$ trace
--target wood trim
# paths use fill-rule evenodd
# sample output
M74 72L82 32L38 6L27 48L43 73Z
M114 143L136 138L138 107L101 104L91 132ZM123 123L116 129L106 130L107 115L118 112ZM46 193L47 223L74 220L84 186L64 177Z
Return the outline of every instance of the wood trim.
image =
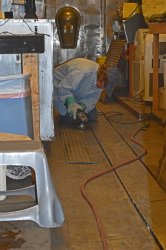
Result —
M25 135L16 134L6 133L0 133L0 141L9 141L16 140L14 141L19 140L31 140L31 138Z
M159 71L158 66L159 62L158 64L159 52L159 35L155 35L157 34L153 35L153 111L157 111L158 110L159 102L159 90L158 83Z
M149 32L153 34L165 34L166 32L166 22L161 23L157 22L155 23L150 23L148 24L149 28Z
M133 95L132 91L133 93L133 62L135 55L135 45L133 44L129 44L129 96L132 97Z
M149 23L149 31L152 35L153 33L153 111L158 111L159 101L159 93L158 82L159 64L158 60L159 56L159 34L166 34L166 22L162 22L164 23Z
M39 78L38 69L38 54L34 54L34 53L32 54L23 54L23 71L24 75L26 73L30 74L30 83L31 93L32 107L33 121L34 139L39 139L40 137L40 120L39 95L39 81L38 76Z

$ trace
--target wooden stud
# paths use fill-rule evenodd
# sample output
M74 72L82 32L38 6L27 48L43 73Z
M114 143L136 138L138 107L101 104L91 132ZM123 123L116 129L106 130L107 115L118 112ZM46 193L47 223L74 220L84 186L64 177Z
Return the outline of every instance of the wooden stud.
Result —
M39 78L38 71L38 54L23 54L23 73L26 74L26 73L30 74L30 81L31 95L32 105L33 123L34 135L34 139L39 139L40 137L40 120L39 95L39 83L38 76Z

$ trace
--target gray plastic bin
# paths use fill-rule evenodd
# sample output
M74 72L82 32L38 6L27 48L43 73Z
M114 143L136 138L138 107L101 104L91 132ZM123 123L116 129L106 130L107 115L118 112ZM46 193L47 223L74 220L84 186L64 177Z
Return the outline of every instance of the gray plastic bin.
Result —
M0 133L10 133L26 135L32 138L33 138L33 127L32 110L30 90L30 78L28 74L27 75L23 74L18 75L6 76L0 77Z

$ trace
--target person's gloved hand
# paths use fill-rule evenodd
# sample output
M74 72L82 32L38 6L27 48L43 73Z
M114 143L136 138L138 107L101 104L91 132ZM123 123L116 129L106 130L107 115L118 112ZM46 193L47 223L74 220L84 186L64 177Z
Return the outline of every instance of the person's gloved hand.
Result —
M67 109L67 113L68 111L69 115L73 117L73 119L76 119L77 113L77 111L78 109L83 110L83 107L77 103L76 102L74 96L68 96L70 97L66 98L65 102Z
M83 110L82 106L78 105L80 104L74 103L72 104L70 104L67 109L68 112L70 116L72 116L75 121L77 114L77 110Z

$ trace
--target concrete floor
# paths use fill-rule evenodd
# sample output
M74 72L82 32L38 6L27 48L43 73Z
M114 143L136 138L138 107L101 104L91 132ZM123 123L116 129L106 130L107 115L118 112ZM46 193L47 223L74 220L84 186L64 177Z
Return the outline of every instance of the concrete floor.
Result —
M98 107L100 114L97 122L91 124L90 128L84 131L80 131L83 135L84 140L77 147L73 148L75 152L85 145L92 158L93 164L84 162L75 164L67 163L61 132L62 127L59 123L58 116L55 117L56 125L56 136L55 141L47 143L46 150L51 174L65 214L65 222L63 226L59 228L51 229L41 228L33 222L28 221L20 222L0 222L0 250L15 249L30 250L101 250L103 249L95 218L89 206L81 194L80 187L88 178L96 175L106 170L110 170L112 165L116 166L125 162L124 166L97 178L89 183L86 187L86 191L90 200L94 204L97 215L101 221L108 246L107 250L147 250L166 249L166 194L153 178L158 170L159 160L162 154L164 142L163 131L164 127L153 121L143 122L139 122L135 116L121 105L113 101L106 104L99 103ZM131 135L141 128L134 138L147 148L148 153L144 157L129 164L128 161L134 159L143 152L143 149L131 140ZM10 199L6 203L10 206Z

